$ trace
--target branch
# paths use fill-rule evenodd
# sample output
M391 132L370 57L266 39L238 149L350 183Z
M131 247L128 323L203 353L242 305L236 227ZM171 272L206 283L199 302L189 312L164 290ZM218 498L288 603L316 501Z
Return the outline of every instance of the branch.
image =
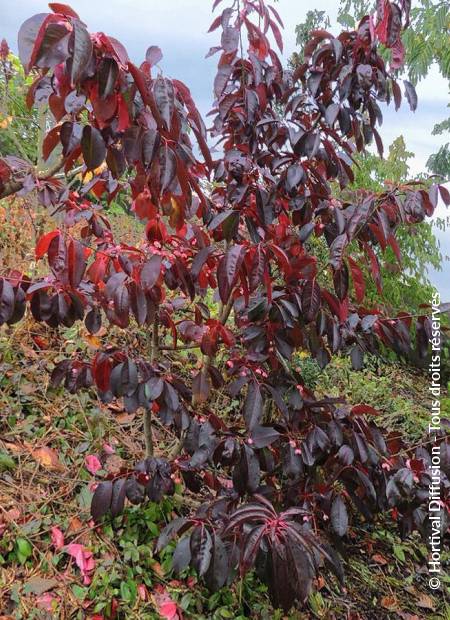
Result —
M201 344L186 344L178 346L164 345L159 347L158 350L161 351L171 351L175 352L178 351L196 349L200 348Z
M20 191L23 187L24 181L19 181L13 180L4 184L3 188L0 192L0 199L5 198ZM60 158L49 170L36 173L35 176L36 180L44 180L48 179L52 177L64 166L65 160L64 158Z

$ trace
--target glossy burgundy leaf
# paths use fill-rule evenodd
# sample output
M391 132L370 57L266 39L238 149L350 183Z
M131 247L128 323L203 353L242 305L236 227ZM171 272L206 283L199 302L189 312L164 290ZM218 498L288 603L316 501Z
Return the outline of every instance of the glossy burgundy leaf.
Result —
M110 511L113 492L113 483L110 481L106 481L100 483L97 487L92 498L91 507L91 516L97 523L106 514Z
M233 287L237 280L241 266L242 265L245 253L245 247L241 245L237 244L229 248L219 263L218 268L218 281L220 297L223 303L227 302Z
M99 167L104 161L106 154L106 146L100 131L94 127L88 125L84 127L81 139L81 148L85 164L89 170L93 170Z
M340 537L344 536L347 532L348 528L348 514L346 505L341 495L336 495L333 500L331 508L331 524L333 529Z
M192 383L193 397L195 403L199 404L203 403L207 401L211 391L211 387L209 377L201 369L195 376Z
M91 58L93 50L92 44L89 33L83 23L77 19L73 19L72 22L73 27L72 42L73 48L72 57L71 80L72 84L76 84L87 66Z
M190 547L192 559L192 565L200 576L204 575L208 569L211 561L213 549L211 535L208 530L204 525L199 525L194 528L190 538Z
M321 301L321 293L319 285L317 284L315 280L309 280L306 284L303 289L301 297L302 307L302 312L306 322L311 322L315 317L319 309Z
M349 256L348 258L348 262L355 292L356 299L358 303L362 303L365 293L365 282L363 273L361 269L353 258Z
M415 111L417 107L418 101L417 95L414 87L408 80L404 80L405 91L405 95L411 110Z
M251 382L248 387L247 391L246 400L245 398L243 413L247 428L251 432L261 423L263 412L263 399L260 387L257 382Z
M156 103L158 109L162 119L165 122L166 128L170 129L172 116L174 109L174 89L171 81L165 78L158 76L154 83L153 90Z
M142 287L144 291L149 292L155 285L158 281L161 273L162 257L157 254L153 254L144 264L141 270L140 275L140 280Z

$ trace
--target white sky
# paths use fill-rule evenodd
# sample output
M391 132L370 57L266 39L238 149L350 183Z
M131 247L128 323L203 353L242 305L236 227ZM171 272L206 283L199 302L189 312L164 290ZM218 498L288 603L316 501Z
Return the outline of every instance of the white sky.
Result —
M180 79L188 85L203 116L209 111L212 100L211 94L217 56L205 60L204 56L217 40L217 32L208 35L207 31L212 20L211 0L96 0L64 0L79 13L81 19L86 22L90 31L102 31L117 38L124 44L133 60L141 63L148 45L160 45L164 55L161 65L167 75ZM430 135L434 124L448 117L450 112L447 106L450 101L448 83L435 68L418 86L419 107L414 114L410 112L406 102L397 113L393 108L384 110L384 121L381 132L386 147L402 133L408 149L416 154L410 168L413 174L425 171L426 160L449 137ZM308 9L315 8L326 11L333 24L336 18L338 1L318 0L312 5L296 0L279 0L276 6L285 24L284 38L286 59L295 49L295 25L303 21ZM13 51L17 49L16 36L21 23L35 13L48 12L47 5L43 0L16 0L2 5L2 18L0 26L0 38L5 37ZM443 272L432 275L432 279L441 292L442 297L450 301L450 263L444 261ZM447 233L440 232L439 236L444 252L450 255L450 244ZM441 207L438 212L442 217L447 215Z

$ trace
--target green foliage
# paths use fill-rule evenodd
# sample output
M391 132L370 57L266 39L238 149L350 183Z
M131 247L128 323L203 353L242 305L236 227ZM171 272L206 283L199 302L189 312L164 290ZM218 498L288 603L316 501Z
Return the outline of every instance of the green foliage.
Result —
M26 77L20 60L10 52L5 60L0 58L0 155L13 155L22 157L32 163L37 163L38 144L40 131L38 113L35 109L29 110L26 104L26 94L32 81L32 77Z
M382 265L383 290L382 303L394 312L401 308L415 311L421 303L428 303L435 289L429 281L428 268L441 269L442 257L431 223L423 222L414 226L413 230L404 227L398 231L398 240L401 251L403 269L399 268L392 248L388 247L380 261ZM355 179L351 187L352 190L364 189L380 191L390 183L400 183L408 178L409 170L408 161L414 154L407 151L404 139L401 135L390 145L387 157L383 159L372 153L355 156L356 164L353 168ZM367 299L369 303L375 304L380 302L380 296L371 278L367 278Z
M296 64L303 62L304 56L304 49L306 44L310 38L310 32L319 29L325 29L331 26L330 20L325 11L314 9L307 12L305 21L297 25L295 29L296 35L296 44L300 49L294 56L293 63Z
M427 387L426 378L419 372L414 372L408 367L399 363L380 363L378 359L369 357L366 361L365 372L353 371L349 358L341 358L332 361L321 374L318 384L322 393L336 396L340 395L345 397L348 402L354 405L370 401L376 409L380 411L380 418L382 425L409 437L414 441L423 437L427 430L429 419L429 407L427 399Z
M440 175L445 178L450 178L450 143L446 143L446 144L440 147L437 153L431 155L428 159L427 164L427 168L434 174Z

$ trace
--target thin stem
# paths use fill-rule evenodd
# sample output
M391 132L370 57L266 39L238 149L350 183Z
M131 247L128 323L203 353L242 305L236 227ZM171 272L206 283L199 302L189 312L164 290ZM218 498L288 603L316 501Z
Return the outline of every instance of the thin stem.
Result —
M152 429L151 409L146 409L144 412L144 433L146 457L151 457L154 453L154 449ZM150 359L152 366L157 361L159 350L159 320L158 313L156 312L153 323L152 335L150 347Z
M151 409L146 409L144 412L144 429L145 449L146 457L152 457L154 453L153 438L152 432Z
M158 313L156 313L153 323L152 337L151 346L151 352L150 359L152 365L157 361L159 352L159 320Z
M161 351L174 351L174 352L178 351L196 349L200 348L201 344L197 344L189 343L190 344L178 345L177 346L165 345L159 346L158 350Z

